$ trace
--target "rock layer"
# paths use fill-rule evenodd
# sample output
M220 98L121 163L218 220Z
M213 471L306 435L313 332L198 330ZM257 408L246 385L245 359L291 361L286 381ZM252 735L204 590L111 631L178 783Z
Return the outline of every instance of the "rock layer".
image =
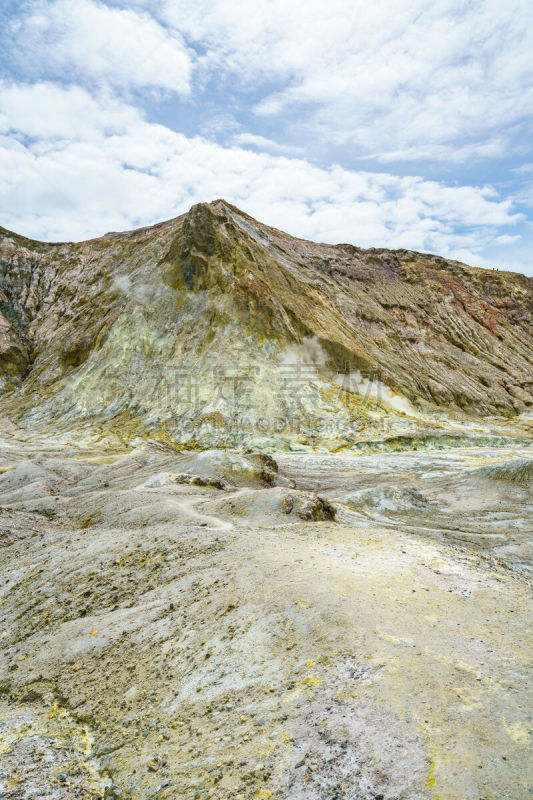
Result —
M354 246L309 243L263 225L221 200L193 207L186 215L154 226L79 243L43 245L0 229L0 365L2 369L3 410L22 423L69 425L75 420L132 437L147 430L181 441L235 445L261 434L268 436L319 433L322 438L354 441L354 431L407 414L464 411L471 415L515 415L532 405L533 300L532 279L513 273L473 268L438 257L404 250L362 249Z

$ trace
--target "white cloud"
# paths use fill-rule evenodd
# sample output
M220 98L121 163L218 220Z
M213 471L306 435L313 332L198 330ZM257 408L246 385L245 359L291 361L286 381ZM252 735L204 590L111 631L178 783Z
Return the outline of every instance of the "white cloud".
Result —
M296 152L299 148L283 146L272 140L266 137L245 132L237 134L232 138L235 144L243 146L250 146L259 151L285 153L292 152Z
M202 69L228 75L242 87L257 89L278 83L278 89L264 88L267 93L256 105L257 115L269 116L281 115L310 137L317 136L324 141L357 145L363 152L381 152L383 161L388 152L416 153L416 158L469 157L470 148L476 146L477 157L499 155L501 131L532 116L533 100L531 73L533 62L533 7L528 0L489 0L465 5L464 0L384 0L380 2L333 0L325 4L320 0L252 0L245 5L219 0L163 0L167 22L207 49L201 61ZM483 143L497 130L496 143Z
M28 64L28 54L36 56L39 62L38 69L79 77L122 88L144 88L170 91L185 95L189 95L192 65L191 53L186 47L180 34L166 29L148 14L125 9L111 8L94 0L57 0L48 3L43 1L33 4L31 13L13 25L13 33Z
M29 236L52 240L89 238L111 229L118 230L151 223L179 214L195 203L222 196L263 221L299 236L332 242L347 241L363 246L403 247L436 252L476 263L487 261L487 249L521 220L509 199L500 199L493 187L451 186L421 178L350 170L337 166L320 168L303 159L254 152L239 146L224 147L200 137L187 137L164 126L144 121L135 109L91 96L82 90L43 86L13 86L1 93L0 110L3 127L9 114L11 131L19 135L0 139L0 224ZM51 103L54 112L46 126L35 122L35 109ZM84 108L83 126L79 124L80 108Z
M522 205L529 208L533 208L533 181L531 172L524 170L521 174L522 179L517 185L513 194L513 199Z
M31 66L38 77L87 81L93 86L173 92L199 100L207 84L216 102L213 121L200 120L202 133L215 136L216 130L235 124L233 116L220 110L220 101L228 108L249 111L248 102L255 106L256 120L253 131L240 131L243 145L275 152L275 143L267 147L264 138L282 145L290 130L290 144L349 147L355 156L385 163L402 161L456 164L483 159L501 158L512 146L513 137L533 114L533 5L527 0L483 0L471 4L460 0L329 0L250 0L245 4L223 0L114 0L35 0L24 6L10 33L23 70ZM235 96L234 89L253 91L253 100ZM278 133L271 135L272 121Z
M440 144L428 145L422 144L400 150L387 150L380 152L374 152L362 157L363 161L375 161L381 163L406 162L445 162L455 164L462 164L466 162L502 157L508 151L510 144L504 137L500 137L470 144L453 146Z
M98 100L94 98L85 90L77 86L63 88L50 83L22 84L0 82L0 132L6 133L11 132L43 140L58 138L83 140L118 132L124 131L141 119L136 109L104 94Z

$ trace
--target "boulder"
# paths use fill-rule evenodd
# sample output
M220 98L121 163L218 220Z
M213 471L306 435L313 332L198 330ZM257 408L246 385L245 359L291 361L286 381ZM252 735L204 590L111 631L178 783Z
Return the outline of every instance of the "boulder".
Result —
M170 475L170 482L183 485L201 486L215 488L221 490L228 490L228 485L221 479L213 477L206 477L185 473L179 473Z
M281 507L283 513L290 515L296 508L296 512L301 519L312 521L335 520L335 509L327 500L313 493L306 493L299 496L288 495L282 500Z

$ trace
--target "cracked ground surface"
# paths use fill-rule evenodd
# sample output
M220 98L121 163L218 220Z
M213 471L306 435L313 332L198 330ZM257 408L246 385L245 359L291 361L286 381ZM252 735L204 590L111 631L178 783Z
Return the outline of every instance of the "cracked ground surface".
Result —
M531 456L528 448L359 455L281 454L274 488L266 488L252 458L220 451L181 453L148 443L128 452L60 451L51 445L36 450L11 444L2 448L0 487L0 797L24 800L191 798L310 800L504 800L523 800L532 793L530 663ZM285 496L310 490L328 499L337 508L337 521L308 521L280 509ZM226 488L175 483L175 475L185 473L221 478Z

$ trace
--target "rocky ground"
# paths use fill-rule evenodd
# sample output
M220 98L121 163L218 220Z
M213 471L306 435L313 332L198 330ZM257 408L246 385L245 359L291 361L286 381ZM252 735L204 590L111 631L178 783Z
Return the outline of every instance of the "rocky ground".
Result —
M533 493L533 453L527 446L443 449L369 454L286 452L270 457L221 451L186 451L150 442L122 450L78 449L43 440L40 446L10 439L0 446L0 588L1 596L0 715L0 797L24 800L191 798L299 800L523 800L532 794L530 663L531 560Z

